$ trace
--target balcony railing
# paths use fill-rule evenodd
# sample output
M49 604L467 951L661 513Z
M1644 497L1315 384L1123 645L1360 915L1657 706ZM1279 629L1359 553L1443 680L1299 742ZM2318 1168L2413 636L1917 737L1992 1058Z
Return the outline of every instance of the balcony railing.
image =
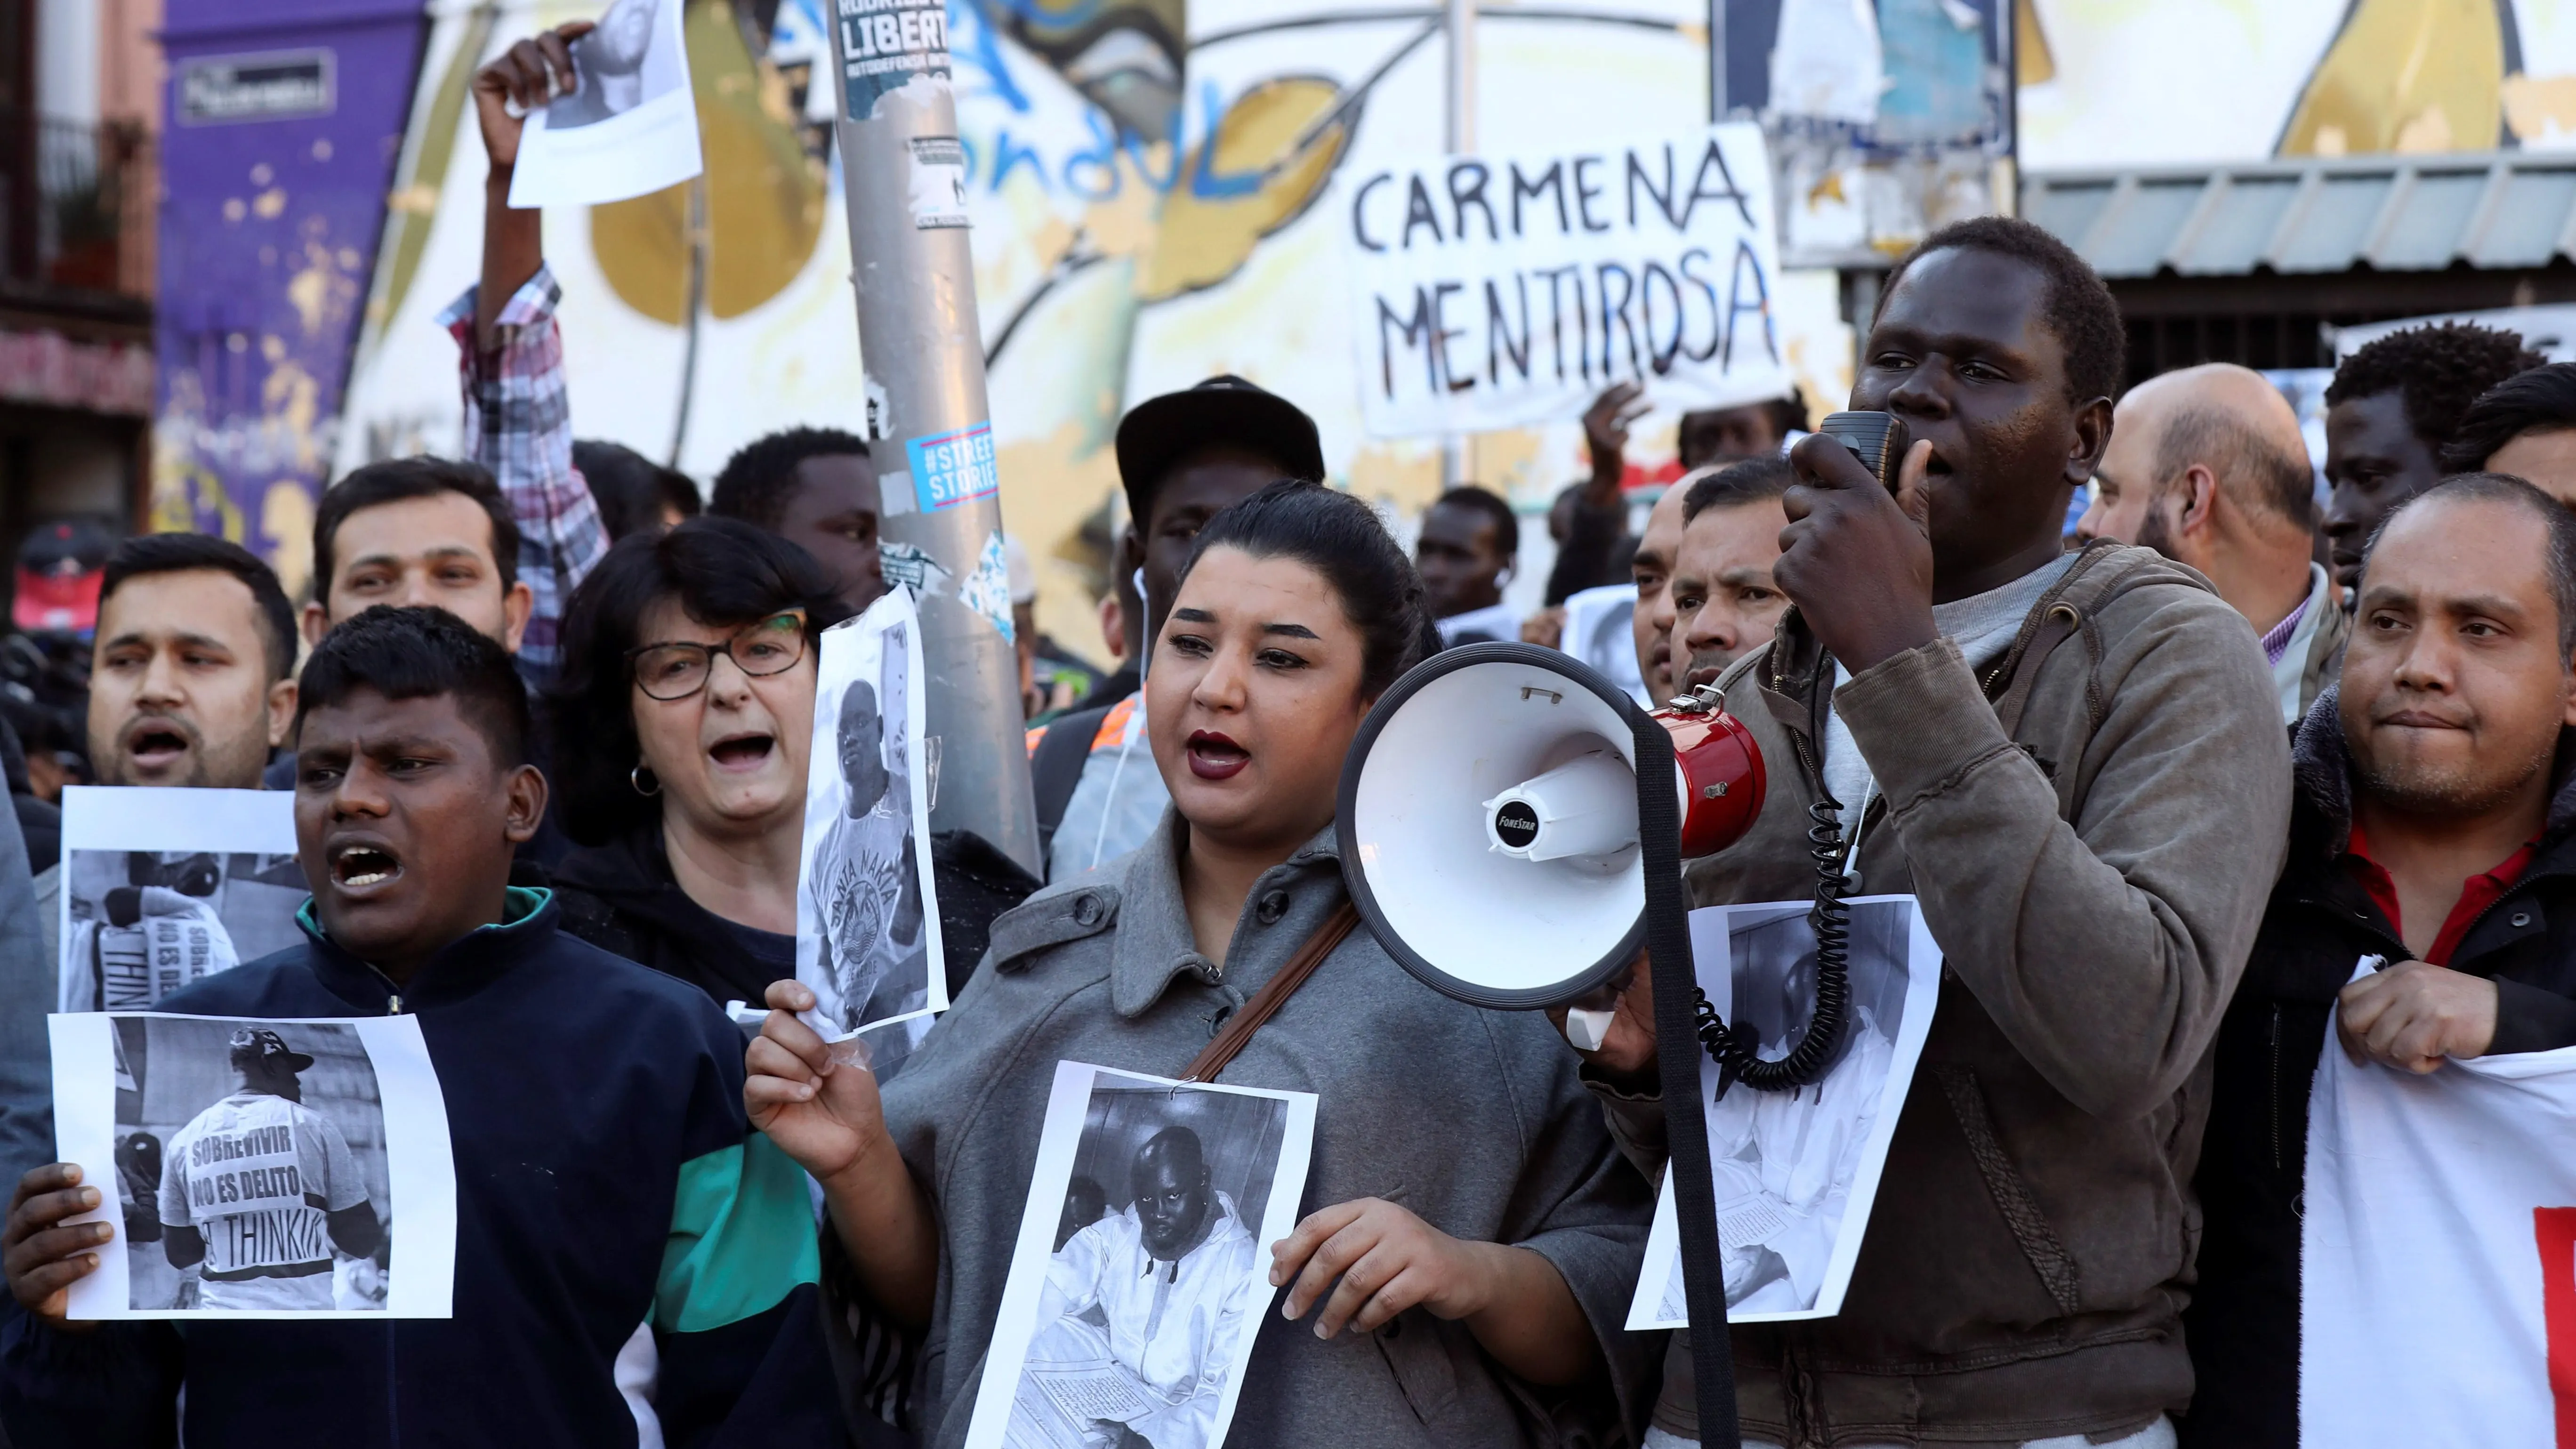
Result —
M149 135L135 122L79 123L43 116L24 109L0 108L0 289L15 295L53 294L65 300L121 298L147 301L152 294L151 205L156 182Z

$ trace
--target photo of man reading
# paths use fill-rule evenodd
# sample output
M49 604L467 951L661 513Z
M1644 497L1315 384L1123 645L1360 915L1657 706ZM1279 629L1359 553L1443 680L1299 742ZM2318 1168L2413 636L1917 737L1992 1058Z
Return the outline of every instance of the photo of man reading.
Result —
M1131 1166L1132 1205L1073 1233L1049 1263L1034 1336L1004 1442L1016 1449L1135 1449L1199 1449L1208 1444L1229 1368L1224 1356L1233 1339L1260 1256L1231 1196L1215 1188L1202 1141L1194 1130L1177 1124L1160 1130L1136 1149Z

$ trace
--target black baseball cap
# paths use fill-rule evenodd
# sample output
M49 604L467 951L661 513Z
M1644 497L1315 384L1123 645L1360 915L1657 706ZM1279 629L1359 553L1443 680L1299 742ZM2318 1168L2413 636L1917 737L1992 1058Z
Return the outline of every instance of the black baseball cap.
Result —
M313 1066L315 1058L291 1049L280 1033L272 1029L244 1027L235 1031L230 1039L231 1061L237 1067L256 1062L267 1065L276 1065L298 1073Z
M1280 464L1283 477L1320 482L1326 476L1317 429L1312 419L1291 402L1240 377L1225 373L1205 380L1188 389L1152 398L1128 411L1118 427L1115 444L1118 466L1132 517L1140 531L1156 492L1174 465L1203 448L1221 445L1268 457Z

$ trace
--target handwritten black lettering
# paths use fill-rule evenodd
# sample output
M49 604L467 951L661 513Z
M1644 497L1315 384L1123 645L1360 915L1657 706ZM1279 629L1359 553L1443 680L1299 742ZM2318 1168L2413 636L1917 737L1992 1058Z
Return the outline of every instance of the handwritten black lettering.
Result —
M1768 284L1758 257L1747 243L1739 241L1730 276L1728 314L1726 320L1727 341L1721 366L1731 371L1736 340L1740 333L1741 319L1748 313L1759 316L1765 359L1775 365L1779 360L1779 351L1768 304ZM1751 300L1746 300L1749 288Z
M1447 175L1447 188L1453 205L1451 234L1462 242L1468 237L1464 211L1471 205L1483 214L1489 240L1499 241L1499 230L1493 213L1485 197L1485 190L1490 177L1489 169L1480 161L1462 160L1451 165ZM1462 189L1462 180L1469 180Z
M1702 200L1734 201L1744 227L1751 228L1754 224L1747 197L1732 176L1717 140L1713 137L1707 141L1690 194L1684 203L1680 227L1686 231L1697 206ZM1720 184L1717 189L1709 189L1709 179L1713 168Z
M1472 367L1462 375L1454 366L1449 353L1450 341L1467 335L1463 329L1454 329L1449 326L1445 311L1446 301L1450 295L1465 290L1461 284L1449 282L1436 283L1432 291L1432 318L1436 341L1438 376L1449 392L1469 391L1476 385Z
M1433 204L1419 174L1408 178L1407 212L1400 245L1407 250L1412 249L1414 233L1418 225L1429 228L1434 245L1444 242Z
M1607 220L1596 222L1592 212L1592 203L1602 195L1603 188L1589 177L1586 169L1601 166L1601 158L1593 156L1582 156L1574 159L1574 187L1583 228L1586 232L1605 233L1613 229Z
M1404 347L1421 347L1424 353L1427 386L1436 392L1440 385L1436 361L1431 350L1433 327L1431 301L1424 289L1415 288L1413 315L1408 319L1390 309L1382 296L1376 299L1381 349L1383 392L1389 399L1396 395L1394 368L1395 350L1388 345L1387 329L1390 323L1401 327Z
M1507 353L1521 383L1529 379L1531 341L1527 276L1516 272L1512 279L1517 292L1519 325L1518 339L1514 340L1502 296L1495 281L1489 278L1484 285L1487 307L1488 363L1487 374L1489 385L1501 386L1500 358Z
M1534 201L1544 193L1553 195L1560 232L1570 232L1563 182L1562 162L1552 162L1535 182L1525 179L1516 161L1510 165L1512 197L1512 228L1516 237L1524 235L1521 204L1525 197Z
M1638 224L1637 193L1641 186L1677 232L1682 226L1681 218L1675 214L1674 155L1668 142L1661 150L1663 173L1662 186L1658 188L1634 148L1627 153L1625 159L1627 217L1629 229L1634 230Z
M1351 212L1352 233L1357 244L1367 251L1381 253L1387 250L1385 244L1372 240L1364 224L1364 210L1370 193L1374 188L1392 182L1391 173L1382 172L1366 180L1355 192Z

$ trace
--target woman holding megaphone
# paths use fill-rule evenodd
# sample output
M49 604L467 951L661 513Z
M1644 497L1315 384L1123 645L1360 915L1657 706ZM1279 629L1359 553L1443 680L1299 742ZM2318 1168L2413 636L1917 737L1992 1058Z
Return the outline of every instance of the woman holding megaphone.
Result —
M1320 1095L1306 1214L1290 1237L1265 1245L1269 1284L1287 1289L1244 1364L1234 1441L1279 1446L1540 1445L1617 1435L1649 1365L1621 1326L1640 1263L1649 1205L1544 1017L1471 1008L1420 985L1352 923L1333 831L1337 781L1352 740L1377 697L1430 646L1415 570L1364 503L1316 484L1278 483L1214 517L1199 534L1143 684L1153 756L1174 806L1138 851L1044 891L993 924L991 950L963 994L884 1092L791 1014L813 1004L801 983L774 983L745 1093L754 1124L814 1175L865 1293L889 1317L924 1334L924 1443L962 1443L1029 1189L1055 1064L1064 1061Z

